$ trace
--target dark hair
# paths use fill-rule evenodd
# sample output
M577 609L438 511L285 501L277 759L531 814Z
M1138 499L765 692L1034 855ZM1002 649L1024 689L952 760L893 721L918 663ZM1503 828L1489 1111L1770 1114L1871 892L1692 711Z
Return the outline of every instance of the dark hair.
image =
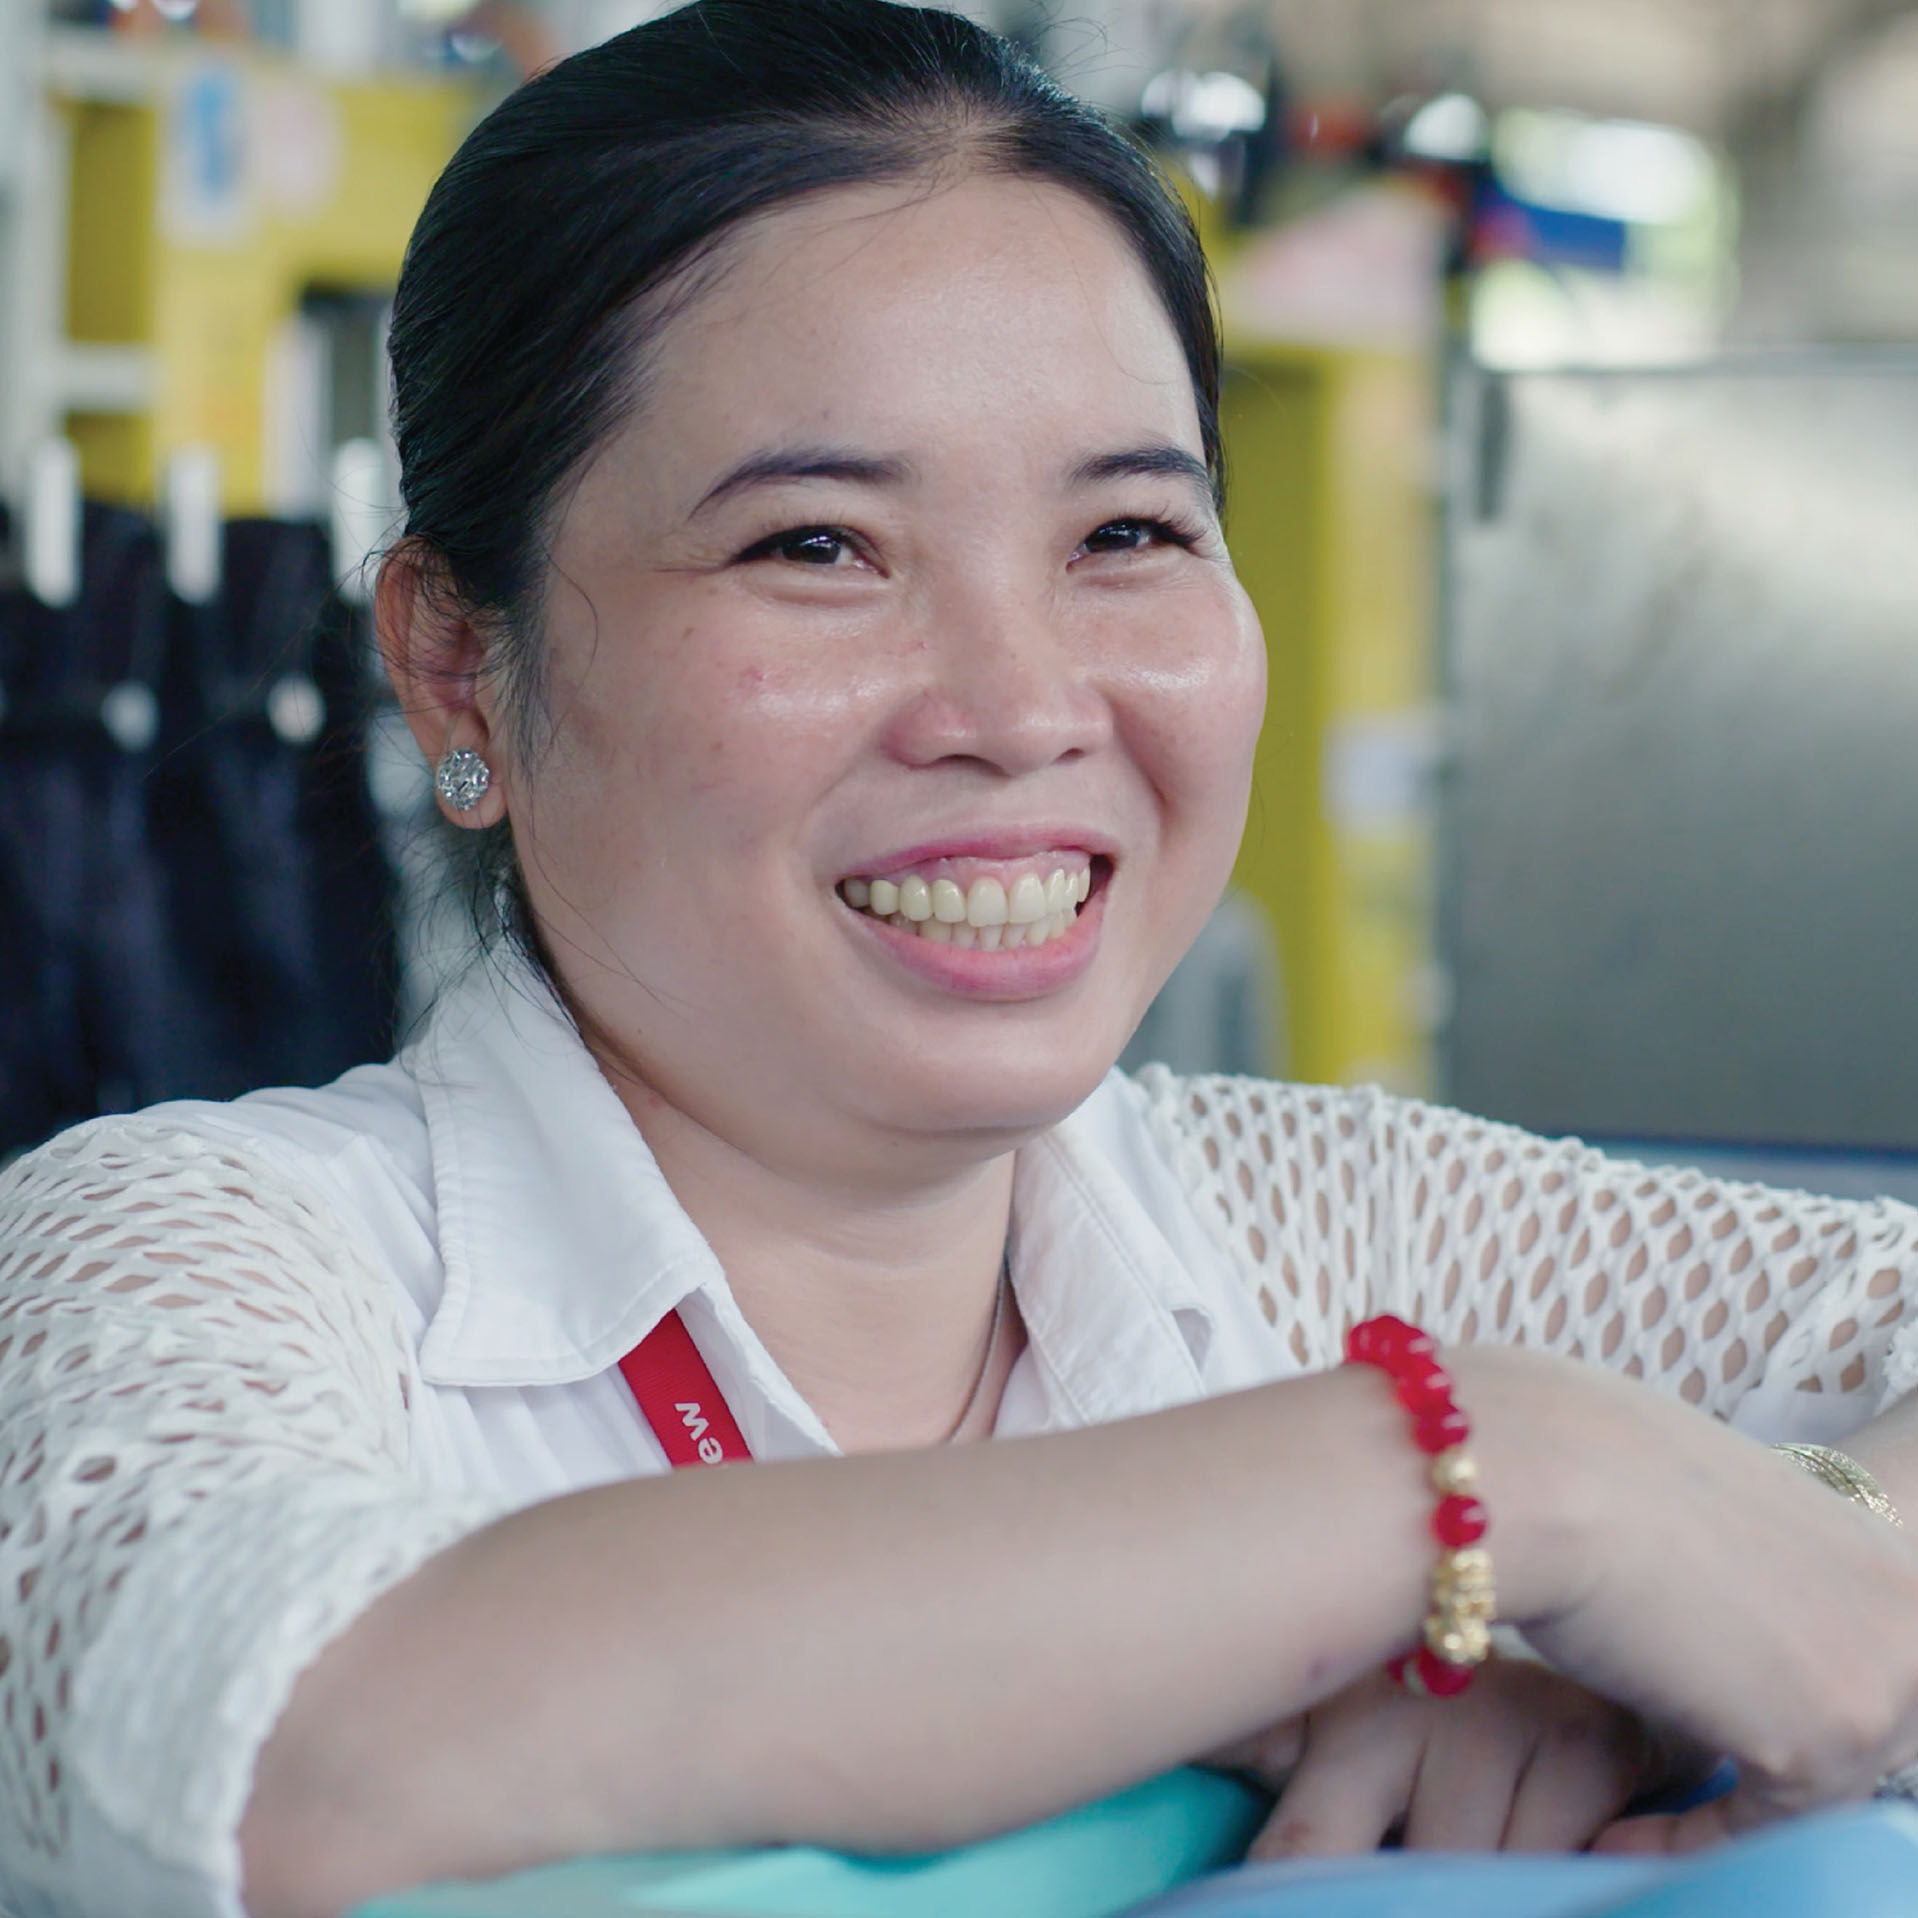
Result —
M1145 268L1182 344L1194 387L1207 462L1219 484L1218 343L1203 254L1188 216L1143 152L998 36L951 11L876 0L700 0L557 65L516 91L469 135L433 189L408 247L389 336L406 540L424 559L424 576L488 633L490 662L528 752L543 711L538 633L550 524L562 484L627 414L642 390L648 333L690 274L741 221L825 188L968 171L1024 176L1069 187L1111 217ZM508 827L456 832L456 866L482 933L531 942Z

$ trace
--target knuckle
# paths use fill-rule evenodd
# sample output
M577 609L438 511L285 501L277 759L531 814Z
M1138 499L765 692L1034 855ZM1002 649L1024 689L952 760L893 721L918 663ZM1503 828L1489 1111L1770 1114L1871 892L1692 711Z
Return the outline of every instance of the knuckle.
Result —
M1273 1821L1261 1850L1269 1855L1282 1856L1309 1854L1322 1848L1321 1827L1318 1821L1308 1816L1282 1814Z
M1888 1766L1918 1720L1918 1670L1901 1685L1889 1649L1889 1635L1861 1632L1849 1634L1843 1644L1822 1640L1816 1657L1779 1689L1780 1702L1739 1755L1741 1766L1799 1802L1814 1803L1868 1787ZM1782 1700L1796 1699L1797 1709L1789 1709Z
M1632 1718L1621 1712L1594 1712L1561 1720L1548 1730L1542 1741L1543 1748L1555 1758L1580 1770L1613 1772L1637 1768L1644 1742Z
M1876 1769L1895 1738L1905 1714L1892 1686L1885 1681L1884 1673L1867 1670L1848 1670L1832 1701L1831 1723L1817 1755L1822 1762L1820 1770L1833 1776L1851 1773L1862 1767Z
M1801 1728L1784 1725L1770 1725L1754 1731L1737 1754L1741 1771L1774 1783L1800 1778L1816 1767Z

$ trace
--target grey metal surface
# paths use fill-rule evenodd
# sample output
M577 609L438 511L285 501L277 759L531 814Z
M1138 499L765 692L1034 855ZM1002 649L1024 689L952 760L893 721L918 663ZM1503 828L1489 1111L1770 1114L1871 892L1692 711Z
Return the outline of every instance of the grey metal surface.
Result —
M1874 356L1665 374L1538 374L1468 380L1456 413L1447 596L1453 755L1445 785L1444 945L1454 984L1446 1090L1462 1106L1555 1132L1901 1147L1918 1146L1918 355Z
M1753 1184L1844 1199L1890 1198L1918 1206L1918 1159L1909 1154L1821 1149L1790 1149L1690 1144L1664 1140L1634 1141L1591 1140L1615 1159L1653 1166L1691 1166L1726 1184Z

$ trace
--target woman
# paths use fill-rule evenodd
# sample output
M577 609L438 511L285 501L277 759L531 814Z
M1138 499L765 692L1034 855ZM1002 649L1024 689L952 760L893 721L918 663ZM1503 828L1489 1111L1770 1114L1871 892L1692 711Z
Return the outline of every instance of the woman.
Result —
M1268 1846L1582 1845L1672 1769L1675 1733L1742 1763L1741 1790L1710 1813L1619 1827L1608 1843L1679 1843L1850 1794L1918 1756L1918 1568L1904 1539L1693 1407L1772 1436L1845 1434L1894 1499L1918 1499L1918 1440L1889 1401L1911 1381L1914 1217L1652 1175L1376 1094L1106 1075L1126 1036L1218 894L1238 840L1262 696L1260 643L1217 524L1216 354L1200 261L1182 216L1132 152L961 18L858 0L704 0L535 81L475 132L433 194L406 265L392 336L408 527L379 584L381 641L414 731L511 943L452 992L402 1059L327 1087L104 1121L61 1138L9 1175L0 1281L3 1894L25 1911L335 1913L380 1888L602 1849L808 1840L880 1848L960 1842L1208 1753L1288 1777ZM1379 1676L1431 1610L1433 1495L1401 1409L1372 1366L1334 1367L1347 1324L1389 1308L1441 1332L1492 1513L1500 1608L1558 1669L1493 1660L1463 1698L1415 1698ZM652 1430L631 1389L680 1326ZM665 1470L747 1449L759 1469Z

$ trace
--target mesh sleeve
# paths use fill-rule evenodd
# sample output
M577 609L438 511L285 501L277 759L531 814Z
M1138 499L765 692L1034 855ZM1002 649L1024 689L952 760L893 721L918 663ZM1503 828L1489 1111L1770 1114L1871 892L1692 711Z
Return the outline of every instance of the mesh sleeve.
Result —
M304 1666L367 1604L434 1552L494 1514L478 1500L424 1490L407 1473L408 1360L392 1297L333 1216L268 1163L156 1121L111 1120L78 1129L15 1165L0 1183L0 1907L64 1913L237 1913L237 1831L256 1754Z
M1728 1419L1754 1394L1823 1399L1809 1423L1841 1431L1918 1384L1918 1210L1887 1200L1855 1202L1725 1182L1691 1168L1649 1168L1610 1158L1574 1140L1554 1140L1383 1093L1219 1077L1182 1078L1155 1067L1140 1075L1150 1122L1199 1208L1298 1366L1315 1369L1337 1363L1348 1325L1375 1312L1394 1311L1454 1343L1501 1339L1605 1363Z

